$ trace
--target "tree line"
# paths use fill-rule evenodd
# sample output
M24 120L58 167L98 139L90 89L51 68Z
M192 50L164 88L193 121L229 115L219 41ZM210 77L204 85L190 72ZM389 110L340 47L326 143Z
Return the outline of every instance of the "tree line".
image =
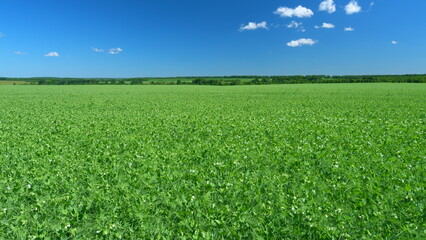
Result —
M212 85L218 86L239 85L256 85L279 84L294 84L317 83L404 83L426 83L426 74L408 74L406 75L349 75L341 76L315 75L279 76L235 76L213 77L187 77L165 78L53 78L49 77L27 78L12 78L0 77L0 81L24 81L36 85L148 85Z
M294 84L317 83L386 83L426 83L426 75L375 75L355 76L357 75L349 76L338 76L316 75L310 75L306 76L272 76L256 77L249 81L244 81L244 79L233 80L219 79L204 79L200 78L192 81L192 84L197 85L255 85L278 84Z

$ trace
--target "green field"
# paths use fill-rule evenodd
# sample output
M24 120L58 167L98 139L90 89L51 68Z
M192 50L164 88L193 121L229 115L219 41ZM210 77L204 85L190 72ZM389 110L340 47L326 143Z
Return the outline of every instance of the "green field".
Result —
M281 85L219 87L209 86L0 86L0 239L426 239L426 197L426 84L373 84Z

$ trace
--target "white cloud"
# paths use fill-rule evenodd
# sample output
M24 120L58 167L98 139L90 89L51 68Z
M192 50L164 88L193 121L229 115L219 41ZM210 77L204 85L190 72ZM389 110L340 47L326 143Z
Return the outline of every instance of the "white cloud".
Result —
M370 4L368 10L367 8L367 12L371 11L373 8L375 4L375 3L373 0Z
M4 37L6 35L0 32L0 38Z
M111 48L113 49L109 49L108 53L111 54L118 54L123 51L121 48Z
M330 29L331 28L335 28L335 25L334 25L330 23L324 23L320 26L315 26L315 28L326 28Z
M306 31L303 26L303 22L299 22L294 21L290 22L287 26L286 24L286 27L289 28L297 29L298 32L304 32Z
M271 26L273 28L279 28L285 26L280 24L275 23L272 23L268 25Z
M46 54L43 56L50 57L59 57L59 54L56 52L50 52Z
M301 22L292 21L291 23L287 25L287 28L297 28L301 27L303 23Z
M300 38L302 39L294 40L292 41L287 43L287 46L292 47L299 47L305 45L311 45L309 46L316 44L318 41L308 38L309 39L304 38Z
M26 55L26 53L24 52L19 51L15 51L14 54L19 55Z
M282 17L292 17L305 18L310 17L314 15L313 11L300 5L299 6L293 9L292 8L284 7L280 7L273 13L279 15Z
M96 52L104 52L104 50L102 49L92 47L91 49Z
M336 5L335 5L333 0L324 0L324 1L320 3L319 10L322 11L327 11L328 13L332 13L336 11Z
M351 0L345 7L346 14L348 14L348 15L360 12L363 9L357 4L359 3L355 0Z
M399 43L397 41L393 41L391 42L393 45L397 45Z
M241 26L240 31L250 30L254 30L262 28L264 29L268 29L267 27L267 23L268 22L264 21L259 23L254 22L250 22L246 25Z
M355 29L351 27L346 27L345 26L344 31L354 31Z

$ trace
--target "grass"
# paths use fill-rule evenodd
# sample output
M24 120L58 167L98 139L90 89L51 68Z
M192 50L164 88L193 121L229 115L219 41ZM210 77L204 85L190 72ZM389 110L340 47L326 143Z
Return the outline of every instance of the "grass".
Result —
M426 84L328 84L324 85L281 85L221 87L197 86L0 86L0 239L424 239L426 235L425 221L426 101Z

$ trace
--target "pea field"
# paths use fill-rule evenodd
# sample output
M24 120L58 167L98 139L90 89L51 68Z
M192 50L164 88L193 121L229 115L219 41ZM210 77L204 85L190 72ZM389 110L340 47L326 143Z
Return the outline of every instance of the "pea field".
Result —
M392 84L366 83L362 84L319 84L240 86L30 86L0 86L0 239L426 239L426 84Z

